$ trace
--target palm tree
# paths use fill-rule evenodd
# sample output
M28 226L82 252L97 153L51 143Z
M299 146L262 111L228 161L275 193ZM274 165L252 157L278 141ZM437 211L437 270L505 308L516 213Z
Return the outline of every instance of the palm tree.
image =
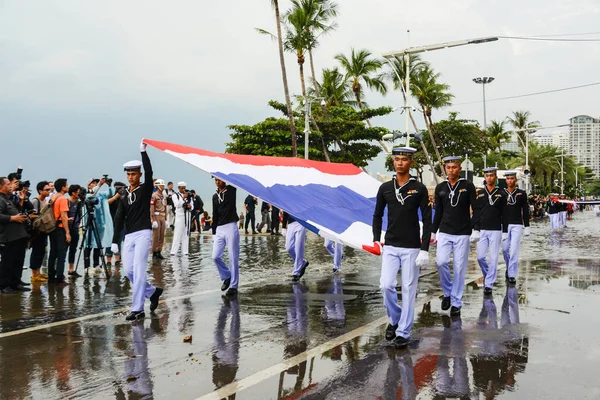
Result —
M492 120L487 128L486 132L489 138L492 145L492 150L499 152L501 149L502 144L510 140L510 133L505 131L504 127L507 121L500 121Z
M309 89L309 95L320 93L320 95L325 99L326 107L332 107L345 105L349 105L355 107L358 105L350 83L346 77L336 68L330 69L323 69L321 82L315 80L314 82L315 89Z
M517 134L521 140L521 145L524 146L526 142L526 135L535 132L535 128L541 127L539 121L529 121L531 114L529 111L513 111L513 117L507 117L507 121L512 125Z
M363 82L368 88L376 90L382 94L386 94L387 90L386 84L381 76L373 76L382 66L381 61L371 57L372 53L364 49L356 51L352 47L350 59L341 53L335 56L335 59L339 61L342 67L345 71L346 78L350 80L352 89L358 105L358 108L363 109L364 107L363 100L361 96L362 92ZM367 120L369 127L373 125Z
M260 33L269 35L278 42L279 57L282 76L288 118L289 118L292 141L292 151L293 157L297 157L297 135L293 116L288 84L284 55L281 24L279 5L278 0L271 0L271 4L275 12L277 32L276 36L262 29L257 28L256 30Z
M552 190L553 181L555 176L559 175L560 169L559 161L560 150L554 146L544 145L540 145L532 141L529 145L529 164L532 180L536 184L548 190ZM511 167L517 167L525 165L525 153L520 153L511 163Z
M299 69L302 93L302 96L306 97L306 90L304 70L305 56L307 51L313 48L316 42L315 36L311 30L306 28L310 25L311 14L302 8L292 8L286 15L286 36L283 44L285 50L296 54Z

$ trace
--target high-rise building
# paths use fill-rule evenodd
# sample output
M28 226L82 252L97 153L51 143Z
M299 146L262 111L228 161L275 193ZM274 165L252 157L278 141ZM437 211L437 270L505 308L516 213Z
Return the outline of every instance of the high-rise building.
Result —
M535 133L531 135L531 140L536 143L540 145L550 145L556 147L560 149L564 149L565 152L570 153L570 135L565 132L555 132L553 133Z
M569 153L574 156L579 163L593 170L596 178L600 178L600 119L584 115L580 115L570 119L570 140Z

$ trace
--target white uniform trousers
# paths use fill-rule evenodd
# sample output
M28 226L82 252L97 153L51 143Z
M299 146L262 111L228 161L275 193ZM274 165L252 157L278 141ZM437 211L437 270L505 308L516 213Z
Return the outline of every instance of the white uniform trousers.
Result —
M506 263L508 277L516 278L518 271L518 265L520 249L520 244L523 228L523 226L519 224L509 224L507 229L508 237L502 244L503 257Z
M398 325L395 335L410 338L410 333L414 320L414 307L416 299L416 294L419 275L419 267L416 266L416 259L420 250L419 248L402 248L387 245L383 247L381 276L380 281L380 287L382 291L386 311L391 325ZM403 309L398 303L398 298L396 289L397 283L397 276L399 268L401 269L402 291L402 303Z
M549 214L550 222L551 226L551 230L561 229L560 220L560 214L558 213L554 213L556 214Z
M497 278L497 268L500 248L502 240L502 231L486 230L480 230L480 239L477 244L477 260L481 269L484 279L484 286L488 288L492 288ZM488 254L489 249L489 263L487 258Z
M341 265L341 262L343 254L343 244L335 242L329 239L325 239L324 244L325 247L329 253L333 258L333 267L336 271L340 269Z
M296 221L288 224L287 229L285 245L287 251L294 263L293 275L299 275L301 269L304 265L306 261L304 257L306 234L306 228Z
M567 215L567 211L561 211L558 213L560 217L560 227L566 227Z
M172 255L177 255L177 254L181 248L183 255L188 255L189 251L189 236L190 216L188 212L186 215L177 215L175 219L175 225L173 238L173 242L170 253Z
M145 298L150 298L156 289L156 288L146 281L146 273L149 253L152 242L152 230L146 229L125 235L122 251L122 262L127 276L133 287L132 311L136 312L143 311Z
M237 222L232 222L218 227L214 236L212 258L218 270L219 274L221 280L231 279L230 284L230 288L237 288L239 279L239 262L240 240L240 235ZM227 266L223 259L225 247L227 247L230 267Z
M464 290L464 286L470 246L470 235L453 235L442 233L437 234L437 247L436 262L440 278L440 282L445 297L451 297L451 305L460 308L462 305L462 298ZM454 256L453 261L454 280L451 279L449 266L450 256L453 252Z

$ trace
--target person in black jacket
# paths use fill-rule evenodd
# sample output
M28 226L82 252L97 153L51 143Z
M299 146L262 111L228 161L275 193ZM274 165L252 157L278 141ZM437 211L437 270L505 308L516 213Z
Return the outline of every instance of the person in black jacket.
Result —
M507 203L504 211L503 222L503 232L507 233L508 237L502 244L502 248L503 256L507 266L506 277L511 285L516 284L516 278L518 271L518 264L520 249L520 241L522 234L529 237L530 231L530 212L527 193L523 190L516 187L517 180L516 171L508 171L504 173L508 187L504 189Z
M217 187L217 191L213 196L213 218L212 229L214 237L213 245L212 258L218 270L222 282L221 291L227 290L226 296L236 296L238 292L239 272L240 234L237 224L238 216L236 206L236 188L215 177L215 183ZM227 245L230 267L228 268L223 259L224 250Z
M480 231L480 238L477 244L477 259L484 277L484 295L491 295L494 284L497 278L497 269L500 247L503 242L507 239L508 233L503 233L503 216L506 203L506 199L504 193L500 188L496 186L497 176L497 167L490 167L483 170L485 175L485 186L481 189L477 189L476 194L476 200L473 206L474 221L473 228L475 232ZM488 259L488 249L489 251L489 262Z
M431 235L437 240L437 247L436 262L444 295L441 306L442 310L447 310L451 308L450 315L459 315L462 305L462 298L469 252L469 240L476 242L479 238L479 231L473 232L470 210L475 201L475 186L460 176L461 166L461 157L457 156L444 157L444 166L448 179L435 187L435 214L432 231L439 233ZM453 252L454 256L453 261L454 276L452 281L449 266L450 256Z
M558 199L558 194L552 192L548 201L546 205L550 220L551 226L551 230L561 229L560 218L560 211L562 206Z

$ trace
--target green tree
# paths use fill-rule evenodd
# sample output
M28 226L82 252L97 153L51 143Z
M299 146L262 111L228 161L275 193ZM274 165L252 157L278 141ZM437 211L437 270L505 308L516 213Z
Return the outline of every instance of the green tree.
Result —
M486 130L488 136L490 141L491 149L500 153L502 144L510 140L510 132L505 132L505 127L506 121L500 121L492 120Z
M315 81L316 89L309 89L309 96L314 95L325 98L326 107L340 106L344 105L357 106L354 94L352 90L351 85L347 78L336 68L330 69L323 69L321 82Z
M526 136L528 133L530 134L535 132L535 128L541 127L539 121L530 121L531 115L530 111L520 111L514 111L512 117L507 117L507 121L511 124L513 128L516 132L520 139L520 143L523 148L526 142Z

